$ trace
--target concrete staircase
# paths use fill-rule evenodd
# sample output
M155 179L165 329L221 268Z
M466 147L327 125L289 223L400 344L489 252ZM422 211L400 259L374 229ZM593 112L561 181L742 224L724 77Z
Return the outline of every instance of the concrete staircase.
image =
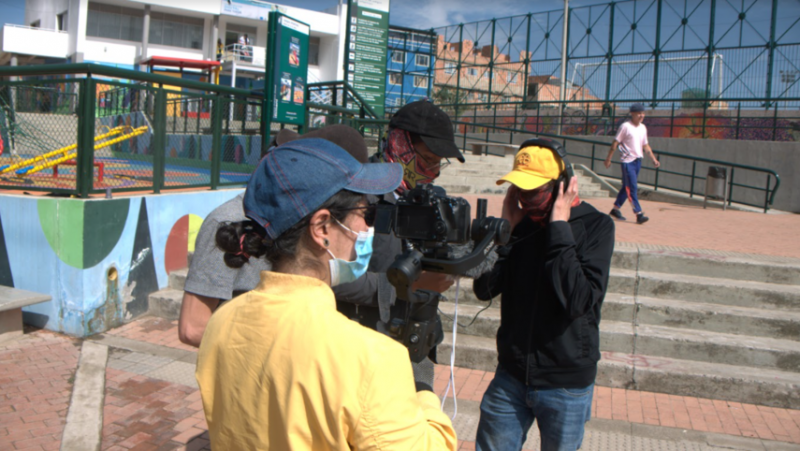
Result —
M608 292L602 309L601 338L602 359L599 365L597 384L606 386L796 409L800 409L800 260L727 254L681 249L645 249L619 242L614 254ZM471 326L458 328L455 365L462 367L493 371L497 363L495 338L500 321L499 296L480 314ZM149 295L149 314L173 320L178 320L186 269L170 273L168 288ZM459 296L459 324L466 324L488 303L477 300L472 292L471 280L462 278ZM455 287L445 293L448 300L439 304L447 337L438 351L444 363L451 351Z
M796 409L800 408L800 261L784 259L755 259L688 252L637 249L629 246L619 246L614 255L608 292L602 309L601 338L602 359L599 365L597 381L598 385ZM456 366L493 371L497 363L495 336L500 323L499 296L469 328L459 327L456 339ZM470 280L462 280L459 304L459 324L467 324L486 303L477 300L472 292ZM440 303L445 331L452 331L453 302ZM446 332L445 343L440 347L439 356L449 356L452 345L452 333ZM451 289L446 295L452 300L456 293Z
M513 167L513 158L492 155L484 156L477 156L465 154L466 162L462 164L454 160L442 173L435 184L444 188L449 195L468 194L492 194L505 195L508 185L495 185L498 179L509 172ZM576 168L575 173L579 180L579 190L581 198L589 198L608 197L610 193L599 184L593 182L591 178L586 176L582 170Z
M189 268L187 268L171 272L168 279L168 287L157 292L150 294L148 299L149 303L148 314L150 315L172 320L178 320L179 318L184 286Z

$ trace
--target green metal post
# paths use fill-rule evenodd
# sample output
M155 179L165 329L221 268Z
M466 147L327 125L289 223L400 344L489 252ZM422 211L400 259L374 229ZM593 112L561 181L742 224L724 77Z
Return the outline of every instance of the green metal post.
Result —
M764 213L768 213L768 209L770 194L770 188L771 174L767 173L767 180L765 194Z
M592 144L592 154L590 164L590 168L593 172L594 170L595 156L596 144Z
M732 191L734 187L734 174L735 168L731 166L730 183L729 181L730 187L728 193L728 205L730 206L732 203L732 199L733 195Z
M673 137L674 116L675 112L675 102L672 102L671 112L670 121L670 127L669 138Z
M165 173L166 139L166 130L165 121L168 105L166 92L162 84L156 91L154 111L153 136L153 153L154 157L153 164L153 193L159 194L164 185Z
M778 105L776 101L774 107L773 123L773 127L772 140L775 141L777 137L777 129Z
M220 182L220 172L222 155L223 149L221 149L222 126L223 110L222 105L224 96L216 95L213 101L211 118L212 124L212 145L211 168L210 184L212 190L216 190ZM270 128L267 128L267 132L270 133ZM265 116L269 117L269 111Z
M610 94L612 73L613 51L613 35L614 27L615 5L616 3L612 1L609 5L610 9L609 26L609 36L608 51L606 56L607 62L607 74L606 78L605 103L608 105L610 101Z
M522 81L523 85L522 108L527 110L528 104L527 105L528 97L528 84L529 70L531 62L530 41L530 35L532 15L530 12L527 16L527 27L526 38L525 57L523 60L525 65L524 70L524 77Z
M774 70L775 59L774 55L776 44L775 39L777 16L777 10L778 0L773 0L772 3L770 31L770 36L768 44L768 61L766 87L766 97L765 108L769 108L771 106L772 94L772 82Z
M487 99L490 105L492 102L494 74L494 66L496 57L494 49L495 45L496 19L492 19L492 32L490 44L491 54L490 52L489 73L488 94ZM495 108L495 116L496 114L496 106ZM492 123L496 125L496 122ZM494 120L496 120L496 116Z
M456 95L455 115L457 120L459 117L459 110L458 106L460 102L461 97L460 92L460 84L462 67L463 47L463 23L459 25L459 44L458 63L456 67L457 73L457 83L455 91ZM464 130L466 139L467 128L465 126Z
M707 51L707 70L705 95L706 99L711 99L712 68L713 70L714 54L715 49L714 46L715 20L716 8L716 0L710 0L709 32ZM704 112L703 126L705 126L705 114ZM708 106L708 100L704 103Z
M91 76L91 74L87 74L87 77L81 82L82 86L81 93L81 103L77 141L78 143L78 149L76 173L76 185L77 195L82 198L88 197L90 191L93 187L94 172L93 163L95 122L96 82Z
M657 191L659 184L658 185L659 179L659 175L660 173L659 168L656 168L655 171L654 190L655 191ZM658 156L658 154L654 152L654 154L657 158Z
M739 102L737 108L737 118L735 135L735 139L738 140L739 138L739 134L741 115L741 102Z
M690 192L689 190L690 197L693 197L694 191L694 185L696 173L696 160L694 160L692 166L691 182L690 187Z
M652 100L651 107L655 108L657 106L658 96L658 86L659 64L660 55L661 51L660 44L662 13L662 0L657 0L657 21L656 26L655 47L653 51L654 61L653 86Z

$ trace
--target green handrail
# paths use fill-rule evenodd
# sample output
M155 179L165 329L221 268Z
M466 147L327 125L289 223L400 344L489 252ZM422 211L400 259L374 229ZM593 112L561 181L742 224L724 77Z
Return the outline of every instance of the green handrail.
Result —
M334 81L330 82L311 83L307 85L307 90L310 91L315 88L337 87L341 86L346 93L350 93L358 102L360 108L363 108L370 118L378 118L378 116L368 103L360 95L347 81Z

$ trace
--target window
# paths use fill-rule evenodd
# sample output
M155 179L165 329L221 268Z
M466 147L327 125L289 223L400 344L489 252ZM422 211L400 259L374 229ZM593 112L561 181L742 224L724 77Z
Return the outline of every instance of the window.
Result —
M468 68L467 71L467 75L472 76L477 76L477 69L475 68Z
M455 73L455 67L456 67L455 63L449 62L445 62L444 65L444 72L445 74L449 74L451 75Z
M417 66L429 67L430 59L429 55L419 54L417 54L415 62Z
M201 49L203 40L204 22L202 19L155 12L151 14L149 42L155 44L194 49Z
M428 77L424 76L414 76L414 87L421 88L427 88L428 86Z
M389 76L389 83L392 85L402 85L402 74L400 73L390 73Z
M66 11L56 16L56 26L58 31L68 31L68 12Z
M130 8L94 3L88 3L86 34L87 36L122 40L138 42L142 42L143 15L143 11Z
M508 73L507 75L507 79L509 84L516 84L518 80L518 73Z
M391 61L395 63L404 63L405 61L405 56L404 52L396 50L391 51Z
M310 37L309 41L308 60L308 65L319 66L319 57L320 37Z

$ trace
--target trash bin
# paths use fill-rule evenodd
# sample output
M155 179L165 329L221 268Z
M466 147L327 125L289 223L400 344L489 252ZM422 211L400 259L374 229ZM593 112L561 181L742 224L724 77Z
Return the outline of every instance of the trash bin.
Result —
M706 181L704 202L703 207L706 208L706 203L709 198L723 201L723 210L725 210L727 205L727 167L709 166Z

